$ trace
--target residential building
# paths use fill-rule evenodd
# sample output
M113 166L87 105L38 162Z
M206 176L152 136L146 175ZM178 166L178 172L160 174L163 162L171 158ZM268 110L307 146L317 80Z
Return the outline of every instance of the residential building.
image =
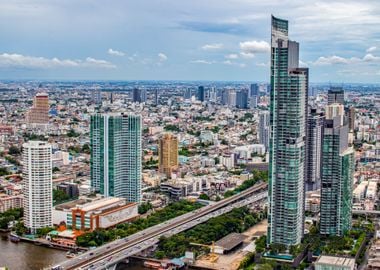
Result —
M311 107L308 115L307 126L307 143L306 166L306 191L310 191L315 190L320 188L321 178L322 147L322 142L324 119L324 114L316 109Z
M51 154L52 152L51 145L46 142L40 141L31 141L23 144L23 178L24 200L24 224L34 235L38 229L50 226L52 226L52 208L53 204L52 191L52 161Z
M269 111L261 111L259 117L259 143L265 146L268 152L269 147L270 133L270 115Z
M304 226L304 197L306 138L308 75L308 68L298 68L299 60L299 44L288 39L288 21L272 17L271 56L271 80L272 90L270 96L270 114L271 134L270 141L269 190L268 197L269 201L268 218L268 244L274 243L289 246L299 244L303 236Z
M166 174L167 178L171 178L171 176L172 172L178 168L178 138L174 135L170 133L166 133L160 138L159 143L159 170L160 172Z
M46 93L37 93L33 101L33 105L30 109L27 114L27 120L29 124L36 125L47 125L49 122L49 101L48 94Z
M348 127L347 118L338 114L326 117L324 128L322 158L322 175L321 200L320 233L327 235L344 235L351 227L352 196L353 192L352 187L353 183L354 163L354 151L352 147L349 147L348 140ZM336 106L335 103L326 107ZM329 111L328 107L325 111ZM341 113L341 110L337 110ZM343 105L338 105L342 107Z
M141 184L142 156L141 139L142 123L140 115L126 114L96 114L91 117L90 138L91 136L91 184L94 189L109 198L109 196L126 198L128 202L140 202L141 196Z
M355 107L352 106L348 108L348 115L349 127L349 131L352 132L355 130Z
M147 98L146 89L144 89L134 88L132 91L132 102L141 103L142 103L146 102Z
M11 209L18 208L22 208L24 203L22 195L12 195L0 194L0 213L6 212L7 211Z
M236 92L236 107L241 109L245 109L248 108L248 95L247 91L243 90Z
M255 108L257 107L260 95L259 94L259 88L258 84L251 84L250 87L250 91L249 98L250 108Z
M328 91L328 105L334 104L335 103L339 104L344 105L344 91L342 87L330 87L330 88Z

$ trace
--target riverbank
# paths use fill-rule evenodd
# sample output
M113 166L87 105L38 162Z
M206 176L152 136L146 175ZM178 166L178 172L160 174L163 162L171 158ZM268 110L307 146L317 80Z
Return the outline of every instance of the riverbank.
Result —
M23 242L26 242L31 243L35 245L42 246L50 248L68 251L73 250L83 251L87 251L88 250L87 248L79 247L71 247L52 242L45 239L40 238L34 239L29 238L25 237L22 237L12 233L10 233L10 237L13 237L13 239L18 239Z
M25 269L32 270L39 270L58 263L66 259L66 252L62 250L55 249L49 248L43 246L39 246L29 242L25 242L13 243L7 239L9 234L7 233L0 233L0 266L6 266L10 270L21 270Z

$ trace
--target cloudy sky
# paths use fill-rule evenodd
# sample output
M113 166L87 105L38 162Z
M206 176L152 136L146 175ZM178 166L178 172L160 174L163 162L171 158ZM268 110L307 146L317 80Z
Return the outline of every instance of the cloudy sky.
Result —
M265 81L269 79L269 67L270 15L288 19L290 27L290 38L299 42L301 65L310 67L311 82L360 82L367 83L380 81L380 0L349 1L319 0L314 1L296 0L84 0L0 0L0 79L65 79L168 80L232 80Z

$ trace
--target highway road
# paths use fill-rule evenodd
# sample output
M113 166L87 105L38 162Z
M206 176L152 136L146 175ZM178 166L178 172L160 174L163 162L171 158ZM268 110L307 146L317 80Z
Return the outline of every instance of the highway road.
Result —
M260 183L238 194L213 204L188 213L154 226L122 239L119 239L87 252L81 255L61 263L49 269L58 270L81 269L105 269L112 265L157 243L159 238L163 235L168 236L188 229L196 225L205 221L214 216L230 211L234 208L240 207L261 199L266 198L267 194L267 183ZM218 211L224 209L224 211Z

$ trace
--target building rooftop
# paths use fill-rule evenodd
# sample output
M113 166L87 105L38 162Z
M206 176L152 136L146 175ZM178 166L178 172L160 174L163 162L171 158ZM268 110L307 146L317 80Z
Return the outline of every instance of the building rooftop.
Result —
M316 263L319 264L325 264L337 266L341 266L354 267L355 265L355 259L353 258L340 257L332 256L320 256L317 261Z
M230 250L232 249L243 242L245 240L246 236L243 235L238 233L232 233L215 242L215 246L219 246L226 250Z

